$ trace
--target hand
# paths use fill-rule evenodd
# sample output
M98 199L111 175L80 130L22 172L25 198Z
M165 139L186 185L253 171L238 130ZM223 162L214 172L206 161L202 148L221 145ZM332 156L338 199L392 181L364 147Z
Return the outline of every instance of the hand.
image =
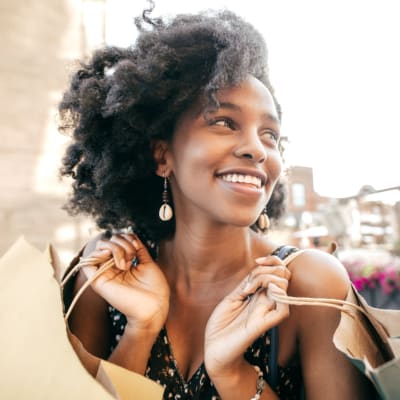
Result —
M230 294L219 303L208 320L205 335L205 353L204 358L206 367L210 376L225 376L241 367L243 360L243 355L249 346L260 336L269 329L278 324L289 315L289 309L287 305L276 303L267 296L267 289L279 294L286 294L290 272L278 257L269 256L256 259L257 265Z
M94 290L110 304L124 314L127 319L127 329L131 328L136 331L158 332L165 322L169 307L169 287L165 277L158 265L154 262L143 243L134 235L130 234L112 235L109 240L99 240L96 245L96 249L87 256L99 258L101 265L112 256L116 265L107 270L94 280L91 285ZM99 267L82 267L83 272L89 280L97 271ZM132 260L137 256L138 264L133 267Z

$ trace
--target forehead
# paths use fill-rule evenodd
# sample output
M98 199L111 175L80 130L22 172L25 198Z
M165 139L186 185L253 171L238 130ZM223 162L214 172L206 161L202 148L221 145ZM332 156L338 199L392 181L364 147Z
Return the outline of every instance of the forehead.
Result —
M279 120L277 109L272 95L266 86L261 81L250 75L246 80L242 81L239 85L221 90L217 92L216 96L220 104L231 104L237 106L240 110L250 111L263 114L266 113L270 114L274 119Z
M195 103L178 118L175 127L175 132L180 131L182 127L187 128L186 125L191 124L195 121L202 121L209 111L214 112L218 112L218 110L229 109L258 119L262 119L266 118L273 121L280 126L280 120L273 97L267 87L260 81L253 76L249 76L237 86L221 89L216 93L216 97L220 105L219 109L208 108L204 103L204 98Z

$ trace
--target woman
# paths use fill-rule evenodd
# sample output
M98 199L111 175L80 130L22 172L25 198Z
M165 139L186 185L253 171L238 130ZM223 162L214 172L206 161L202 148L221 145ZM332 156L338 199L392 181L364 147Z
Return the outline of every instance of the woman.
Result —
M135 45L127 49L108 48L97 52L89 63L76 73L60 107L66 127L74 129L73 141L63 161L62 174L74 177L74 191L69 203L70 211L87 213L95 217L100 227L114 232L111 236L96 238L86 246L84 256L94 256L103 261L113 257L116 265L95 280L79 301L70 319L70 327L90 352L131 370L145 375L165 386L164 399L296 399L304 388L307 399L368 399L368 385L352 365L333 346L332 337L340 318L337 311L315 308L291 307L276 303L268 297L267 291L296 296L345 298L349 281L344 269L335 258L315 250L303 252L286 269L281 259L287 251L260 233L267 227L267 216L278 217L282 210L282 189L278 182L282 169L280 149L280 110L268 78L266 48L263 39L253 27L231 12L223 11L178 16L170 21L151 20L145 12L142 20L136 20L140 33ZM75 283L75 292L97 272L97 266L81 268ZM273 382L272 371L278 365L278 382ZM134 234L121 229L133 228Z

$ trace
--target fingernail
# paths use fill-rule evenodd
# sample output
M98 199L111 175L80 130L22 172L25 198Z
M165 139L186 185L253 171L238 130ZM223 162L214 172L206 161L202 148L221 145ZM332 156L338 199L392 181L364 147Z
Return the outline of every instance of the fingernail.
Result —
M264 261L265 257L258 257L260 258L256 258L255 261L258 263L262 263Z
M139 248L139 242L138 244L137 240L132 240L132 243L136 250L140 249Z

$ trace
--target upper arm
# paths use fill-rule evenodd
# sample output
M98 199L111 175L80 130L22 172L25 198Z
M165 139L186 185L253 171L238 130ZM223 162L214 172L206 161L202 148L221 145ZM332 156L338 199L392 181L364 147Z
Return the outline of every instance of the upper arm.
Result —
M85 290L77 302L69 319L68 324L71 332L79 338L86 350L98 357L107 358L110 354L111 339L110 322L108 312L108 303L89 286ZM74 284L73 296L75 296L87 279L80 270L76 277ZM87 256L95 248L98 236L89 242L84 248L83 256Z
M340 319L340 311L331 308L315 306L300 306L292 308L296 323L297 336L307 399L368 399L371 395L370 384L345 356L333 345L333 336ZM292 275L289 294L293 296L345 299L350 283L346 270L336 258L320 251L311 250L304 252L301 256L294 260L291 266Z

